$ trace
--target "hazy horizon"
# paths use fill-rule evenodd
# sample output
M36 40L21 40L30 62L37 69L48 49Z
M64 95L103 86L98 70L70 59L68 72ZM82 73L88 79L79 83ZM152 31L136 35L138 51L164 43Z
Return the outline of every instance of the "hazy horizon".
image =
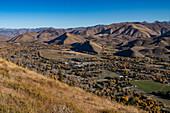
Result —
M83 26L78 26L70 27L60 28L48 26L49 27L45 26L40 27L42 26L38 27L26 27L16 28L12 28L0 27L0 29L32 29L45 28L50 28L59 29L63 29L76 28L87 27L91 27L99 25L108 25L116 23L125 23L123 22L111 22L113 23L105 24L98 24ZM159 21L160 20L156 20L151 22L145 21L149 23L155 23L153 22L157 21L161 22L168 21L170 20L165 20ZM146 20L142 21L125 21L128 22L143 22Z

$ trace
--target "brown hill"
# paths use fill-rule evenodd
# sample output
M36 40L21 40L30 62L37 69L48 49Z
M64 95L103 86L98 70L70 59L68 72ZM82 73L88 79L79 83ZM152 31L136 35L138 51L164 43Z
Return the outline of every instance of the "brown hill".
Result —
M65 33L65 32L60 30L56 30L52 28L42 31L40 31L38 37L37 35L38 41L39 42L49 41L53 39L54 39L59 36Z
M86 41L83 43L78 43L74 45L71 46L73 46L72 50L80 52L92 52L90 53L100 54L101 50L102 52L102 47L98 45L94 42L90 41Z
M85 41L84 37L81 37L83 36L72 34L67 32L62 35L54 39L47 42L49 44L54 44L61 45L65 44L66 45L70 45L76 43L81 43Z
M156 36L161 35L162 35L167 32L170 31L170 25L169 24L165 24L160 22L158 23L150 23L144 24L145 26L153 31L155 31L158 35Z
M51 29L47 29L43 31L37 32L39 33L34 32L30 32L20 35L18 35L8 41L11 42L15 42L19 43L26 42L33 42L40 43L44 43L44 41L48 41L53 39L59 36L64 33L63 31L52 29L54 28L49 28Z
M38 34L39 33L33 32L29 32L21 35L18 35L8 41L9 42L21 43L26 42L34 42L38 40L37 38Z
M170 59L170 32L167 32L162 35L158 37L154 38L146 39L139 39L132 41L128 42L127 44L122 46L121 44L116 45L119 46L122 51L121 51L115 54L117 55L131 57L133 57L131 53L135 52L134 51L139 53L141 54L143 54L138 56L138 57L142 57L143 56L142 55L149 56L152 56L162 58Z
M116 112L137 113L142 112L144 111L139 111L137 108L129 106L123 106L113 101L110 101L104 98L99 97L93 94L89 93L86 92L81 89L74 87L70 87L67 85L58 81L50 79L47 78L34 72L22 68L4 60L0 58L0 108L0 112L12 112L10 113L18 112L22 112L45 113L80 113L111 113Z
M0 35L0 41L6 41L10 39L10 37L4 35Z
M116 53L115 55L127 57L144 57L144 55L143 55L136 50L134 49L127 49Z

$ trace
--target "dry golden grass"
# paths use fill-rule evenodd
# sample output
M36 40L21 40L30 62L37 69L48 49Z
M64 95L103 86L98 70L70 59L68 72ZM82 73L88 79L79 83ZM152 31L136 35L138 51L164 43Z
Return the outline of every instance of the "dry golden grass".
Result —
M69 86L61 82L46 78L43 76L28 70L15 65L0 58L0 112L11 112L13 113L18 112L45 113L51 113L49 112L58 113L110 113L123 112L136 113L143 112L141 109L141 111L134 107L128 106L123 106L115 102L112 102L108 100L86 92L81 89L73 87L69 87Z
M39 50L39 53L41 57L48 59L62 60L66 59L79 58L85 58L93 57L95 56L91 55L83 53L73 51L69 50L71 51L63 50L61 50L63 54L59 54L60 50L45 49L43 50ZM76 55L67 55L64 53L71 54L78 54Z

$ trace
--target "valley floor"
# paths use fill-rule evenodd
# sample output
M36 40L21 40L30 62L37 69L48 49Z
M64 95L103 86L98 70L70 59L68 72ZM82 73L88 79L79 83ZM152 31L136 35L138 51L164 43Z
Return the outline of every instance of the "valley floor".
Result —
M39 73L47 78L53 79L55 81L59 80L71 86L80 88L88 92L91 92L103 98L106 98L112 101L117 101L122 105L129 106L133 105L133 106L152 112L160 112L167 111L169 104L164 102L159 98L155 98L159 95L164 96L168 98L167 92L169 91L169 86L166 87L167 90L162 90L159 94L158 90L153 90L153 97L149 96L145 93L141 93L139 90L141 90L140 81L152 81L149 83L154 83L153 87L159 86L163 86L170 83L168 82L169 74L169 62L163 59L145 58L134 58L114 56L113 51L108 54L102 54L98 55L94 54L80 53L70 51L66 46L43 45L30 43L30 44L1 43L0 56L5 59L18 65L33 71ZM146 84L146 86L141 85L145 87L152 84ZM151 90L149 89L146 91L150 90L148 93L152 93ZM140 88L138 90L134 90L134 89ZM75 94L71 96L75 96ZM62 58L62 60L59 59Z

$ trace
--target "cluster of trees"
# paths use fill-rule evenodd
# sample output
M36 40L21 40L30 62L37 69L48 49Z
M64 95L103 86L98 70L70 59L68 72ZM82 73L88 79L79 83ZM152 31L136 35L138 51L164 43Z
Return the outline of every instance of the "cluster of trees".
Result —
M169 77L169 73L167 71L161 70L159 69L161 68L154 68L148 65L155 63L156 61L144 59L130 58L119 57L113 56L111 56L107 59L109 60L104 60L104 62L100 64L103 67L108 70L111 71L118 73L124 76L129 76L127 77L134 78L136 80L153 80L158 82L167 84L167 78ZM163 66L166 64L159 64Z

